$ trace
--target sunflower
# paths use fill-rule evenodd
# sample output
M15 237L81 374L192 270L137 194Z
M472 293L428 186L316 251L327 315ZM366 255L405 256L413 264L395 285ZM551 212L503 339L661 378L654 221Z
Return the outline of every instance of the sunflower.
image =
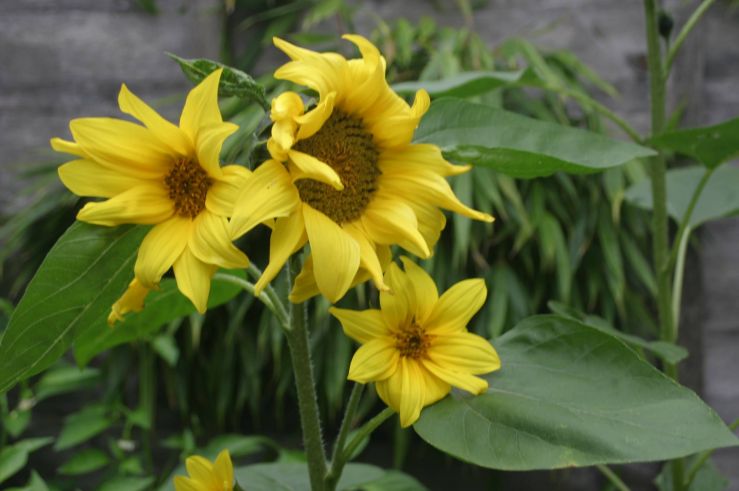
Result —
M252 197L279 190L280 199L251 213L253 224L279 216L286 216L297 204L297 195L286 170L280 165L263 165L254 174L238 165L220 166L219 156L223 141L237 129L236 125L222 120L218 105L219 68L188 93L178 127L166 120L122 85L118 100L121 110L142 122L144 126L128 121L110 118L84 118L72 120L69 125L74 141L53 138L50 143L55 150L75 155L79 158L59 167L59 176L66 187L79 196L102 197L105 201L87 203L78 213L77 220L104 226L115 226L127 223L153 225L140 246L134 269L136 281L117 303L133 305L128 310L141 309L145 290L155 288L164 274L173 266L178 287L202 314L206 309L212 275L217 268L242 268L248 265L248 258L233 245L228 221L240 191ZM123 314L114 307L110 315L113 322ZM248 213L251 205L245 202L242 206ZM126 298L130 291L136 302Z
M189 477L178 476L174 477L174 483L175 491L232 491L235 485L234 480L234 474L232 462L228 450L223 450L218 455L215 461L211 462L206 458L199 456L191 456L186 459L186 467Z
M496 352L489 342L477 335L467 332L466 325L485 302L486 288L483 279L464 280L454 285L440 297L432 278L419 266L403 256L404 273L394 262L390 264L385 278L393 292L380 292L380 309L357 311L332 307L330 311L341 323L345 333L361 345L351 361L348 378L361 383L374 382L379 396L390 407L399 413L402 427L406 427L418 420L422 408L444 398L454 386L475 394L481 394L488 389L488 381L476 376L500 369L500 361Z
M429 257L446 222L441 207L478 220L492 221L492 217L464 206L455 196L445 178L468 171L469 167L452 165L445 161L439 148L431 144L411 144L414 131L430 104L428 93L420 89L412 107L392 91L385 79L385 61L375 46L361 36L346 35L359 49L363 58L348 60L336 53L317 53L275 38L275 45L293 59L275 72L275 77L306 86L318 94L318 102L307 109L298 93L286 92L273 100L271 111L273 126L268 148L273 161L281 162L288 170L300 197L300 205L292 215L275 220L270 246L270 261L256 287L258 292L274 278L290 255L309 241L311 255L298 279L299 288L292 290L291 301L299 302L320 292L333 303L342 297L351 285L370 278L380 290L387 290L382 271L390 256L389 246L397 244L419 257ZM241 204L237 203L231 223L237 233L241 230Z

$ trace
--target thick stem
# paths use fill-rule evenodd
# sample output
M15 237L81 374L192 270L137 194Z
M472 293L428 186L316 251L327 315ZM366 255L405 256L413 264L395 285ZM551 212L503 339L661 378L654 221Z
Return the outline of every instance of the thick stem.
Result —
M323 445L322 433L311 358L307 325L305 304L290 304L289 321L290 328L286 334L292 363L296 386L304 446L307 458L312 491L323 491L326 472L326 458ZM293 257L289 263L288 281L292 283L291 279L296 276L299 270L299 261Z
M343 420L336 439L333 450L330 467L325 479L327 491L334 491L342 472L347 459L343 451L346 444L346 440L350 431L355 414L360 401L364 385L365 384L355 383L352 389L346 408Z

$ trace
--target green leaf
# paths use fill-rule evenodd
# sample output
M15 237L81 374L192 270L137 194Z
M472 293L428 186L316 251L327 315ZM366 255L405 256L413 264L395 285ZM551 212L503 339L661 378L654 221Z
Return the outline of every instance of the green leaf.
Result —
M35 390L35 397L37 402L53 396L91 387L100 381L100 374L98 369L94 368L82 368L66 366L61 366L50 370L45 373L36 385Z
M417 143L432 143L440 146L447 158L452 160L491 168L514 177L527 178L547 176L560 171L578 174L592 173L623 164L637 158L655 155L653 150L631 143L612 139L587 131L533 119L507 111L461 100L448 98L434 101L416 132L415 139Z
M235 469L235 479L241 486L250 491L310 491L310 486L307 465L300 463L267 463L247 466ZM378 479L384 475L384 471L377 467L365 464L348 463L345 467L340 480L337 486L337 490L343 490L356 489L365 483L369 483Z
M690 390L677 384L641 358L619 340L587 325L562 317L549 315L529 318L494 342L502 361L502 369L485 376L491 386L485 394L475 397L454 390L452 395L424 410L414 428L423 439L443 451L463 460L485 467L507 470L549 469L599 464L662 460L680 457L707 449L738 445L739 441L715 413Z
M115 477L110 480L102 484L98 489L98 491L143 491L149 488L154 481L154 477Z
M78 222L70 227L51 249L32 280L14 312L0 344L0 393L5 392L18 382L47 368L64 353L78 333L106 318L110 308L132 276L136 251L148 227L123 226L112 228L95 226Z
M85 449L75 454L58 469L59 474L68 475L76 475L89 473L99 469L110 463L110 459L106 453L97 449L92 448Z
M24 487L20 487L9 488L4 491L48 491L49 489L44 480L40 477L36 471L31 471L31 476L28 482Z
M145 307L141 312L127 314L123 321L110 328L104 320L89 326L74 344L74 353L76 361L81 365L87 364L94 356L114 346L138 339L146 339L152 337L159 331L160 327L174 320L195 313L196 309L190 301L179 292L175 279L165 279L160 284L159 290L151 292L145 301ZM226 302L235 296L241 291L240 287L230 282L214 278L212 282L211 291L208 301L208 308L211 309ZM242 278L246 277L243 271L229 271L228 274Z
M739 168L727 167L718 168L708 180L694 209L689 224L691 228L695 228L705 222L739 214ZM666 176L668 213L679 223L688 208L692 196L699 182L705 171L704 167L696 166L669 170ZM626 200L639 207L651 210L652 206L651 181L647 180L637 183L626 191Z
M689 486L680 488L686 491L724 491L728 486L728 481L720 472L712 460L708 459L698 470ZM659 491L672 491L676 488L673 485L673 462L668 462L662 469L661 473L655 478L655 483ZM696 461L696 455L686 459L685 472L692 468Z
M265 90L263 86L255 81L252 77L242 71L211 60L202 58L198 59L188 59L182 58L171 53L167 53L169 57L176 61L188 79L195 84L199 83L214 71L219 68L223 68L219 86L219 94L222 96L232 96L255 101L263 107L267 110L270 106L266 99Z
M396 470L389 470L380 478L364 484L359 487L362 491L425 491L428 489L412 476Z
M713 168L739 155L739 117L717 125L691 129L685 129L668 132L653 138L648 141L651 146L665 150L669 150L692 157L709 168Z
M50 443L53 440L49 438L33 438L17 442L13 445L4 446L0 452L0 483L6 480L22 469L27 463L29 454L41 447Z
M465 72L455 76L433 81L404 82L393 85L392 89L401 95L411 96L421 89L425 89L433 98L446 97L458 97L462 98L476 96L503 86L515 85L522 77L524 70L517 71L477 71Z
M66 418L59 436L53 448L58 451L67 449L90 439L104 431L111 426L111 422L106 413L106 408L102 406L91 406L71 415Z

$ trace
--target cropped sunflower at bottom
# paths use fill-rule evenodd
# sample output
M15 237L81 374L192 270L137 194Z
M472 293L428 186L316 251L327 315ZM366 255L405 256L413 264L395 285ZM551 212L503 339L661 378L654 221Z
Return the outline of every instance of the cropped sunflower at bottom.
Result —
M320 293L333 303L341 298L352 285L371 279L379 290L388 290L382 275L391 257L390 246L397 245L420 257L429 257L446 223L442 208L479 220L492 221L493 217L467 207L457 199L445 178L468 171L468 166L455 166L445 161L439 148L433 145L411 143L414 131L430 104L429 95L421 89L411 107L391 89L385 79L386 62L375 46L361 36L346 35L360 50L362 58L348 60L336 53L317 53L275 38L274 43L293 60L275 71L275 77L306 86L318 94L317 104L307 107L296 92L285 92L272 101L271 115L273 125L268 147L271 157L267 164L280 163L287 168L300 198L300 205L289 216L275 220L270 246L270 261L256 287L257 294L276 276L290 255L309 242L311 252L291 292L290 301L300 302ZM250 222L250 215L238 200L230 223L234 234L240 234Z
M432 278L419 266L403 256L404 273L395 263L391 263L384 277L392 292L380 292L380 308L361 311L331 308L330 312L341 322L344 332L361 345L351 361L348 378L361 383L375 382L377 393L384 402L399 414L402 428L411 425L419 418L422 408L444 398L454 386L474 394L480 394L488 390L487 380L476 376L500 369L500 360L495 350L487 340L466 330L466 326L472 317L484 304L487 292L483 279L463 280L439 296Z
M174 486L176 491L227 491L240 490L234 479L234 472L229 450L223 450L218 455L214 462L200 456L192 456L187 458L185 464L189 477L177 476L174 479Z
M180 291L187 296L201 313L206 310L211 278L217 268L242 268L248 266L247 256L233 245L228 221L240 192L249 197L241 200L243 209L253 209L252 219L241 228L242 234L263 221L286 215L298 204L297 194L284 167L264 165L254 172L237 165L220 166L219 156L223 141L237 129L236 125L222 120L218 104L219 68L188 93L178 126L164 119L123 85L118 100L121 110L144 124L112 118L80 118L69 122L74 142L53 138L50 143L55 150L79 157L61 166L58 173L65 186L78 196L107 198L103 201L87 203L78 213L77 220L104 226L127 224L154 225L140 245L134 269L135 277L128 289L110 310L109 323L120 320L125 312L141 310L147 293L158 285L163 275L172 267ZM276 192L280 199L269 199Z

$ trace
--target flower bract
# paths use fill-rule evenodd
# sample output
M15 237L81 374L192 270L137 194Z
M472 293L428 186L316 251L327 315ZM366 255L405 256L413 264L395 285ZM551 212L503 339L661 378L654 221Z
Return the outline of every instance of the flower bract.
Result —
M351 362L348 378L361 383L374 382L379 396L390 407L399 413L402 427L406 427L418 420L422 408L435 402L446 396L454 386L477 395L487 390L489 382L475 375L485 374L500 368L500 360L492 345L482 337L468 332L465 326L485 302L486 288L483 279L464 280L456 284L440 296L432 279L421 267L404 257L405 273L394 263L390 264L385 279L391 290L380 292L380 308L361 311L331 308L330 312L340 321L346 334L362 345L355 354Z
M214 463L201 456L191 456L186 459L186 467L189 477L177 476L174 479L174 486L176 491L232 491L234 488L234 474L232 462L228 450L223 450L218 455Z
M320 292L334 303L354 284L371 278L380 290L387 290L382 274L391 257L389 247L396 244L419 257L428 257L446 223L441 209L447 209L475 219L492 221L492 217L463 205L455 196L445 178L468 170L467 166L454 166L445 161L439 148L432 144L411 144L414 131L431 101L424 90L417 92L414 104L410 106L392 90L385 79L385 61L375 46L361 36L346 35L360 50L362 58L348 60L336 53L317 53L275 38L276 45L293 60L278 69L275 76L310 88L319 96L315 105L307 105L296 92L286 92L273 100L271 111L273 125L268 147L272 160L283 164L288 169L301 203L291 215L275 220L270 247L270 261L256 287L259 292L279 271L290 255L309 241L311 254L291 294L291 301L300 302ZM239 201L231 223L237 234L241 231L243 219Z

